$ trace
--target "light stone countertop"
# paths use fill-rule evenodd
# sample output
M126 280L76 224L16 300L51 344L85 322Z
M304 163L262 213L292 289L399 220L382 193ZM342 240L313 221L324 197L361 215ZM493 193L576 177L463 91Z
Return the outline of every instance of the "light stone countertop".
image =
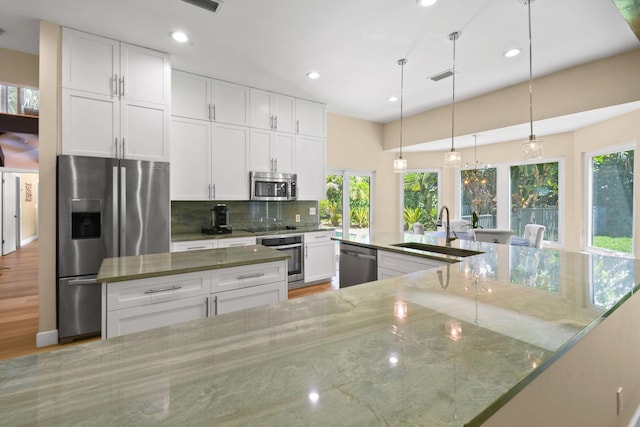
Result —
M285 260L289 257L282 252L259 245L248 246L168 253L154 254L113 258L107 258L103 261L96 280L100 282L115 282L193 272L276 261Z
M610 313L637 288L640 262L628 259L487 243L457 242L485 252L442 267L257 308L0 362L0 414L7 425L103 425L136 426L156 425L229 426L445 426L478 425L534 377ZM374 241L390 243L395 238L412 240L416 236L387 236Z

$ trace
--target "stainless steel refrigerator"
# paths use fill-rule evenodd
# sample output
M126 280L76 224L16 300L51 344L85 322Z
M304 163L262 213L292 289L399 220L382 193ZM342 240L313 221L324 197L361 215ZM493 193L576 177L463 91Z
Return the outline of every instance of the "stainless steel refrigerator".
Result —
M170 250L170 218L169 163L62 155L57 158L57 313L59 342L67 342L76 338L100 334L101 328L101 286L95 279L104 258L167 252Z

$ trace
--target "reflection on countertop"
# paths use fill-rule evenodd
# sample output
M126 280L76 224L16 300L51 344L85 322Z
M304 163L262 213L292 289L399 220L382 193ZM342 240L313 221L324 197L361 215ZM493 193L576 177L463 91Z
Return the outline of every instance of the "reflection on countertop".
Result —
M272 305L41 354L0 362L0 411L8 424L181 425L418 425L457 426L478 425L533 378L619 306L636 287L640 265L635 260L486 243L453 242L484 253L437 268ZM385 249L397 236L374 236L373 243Z

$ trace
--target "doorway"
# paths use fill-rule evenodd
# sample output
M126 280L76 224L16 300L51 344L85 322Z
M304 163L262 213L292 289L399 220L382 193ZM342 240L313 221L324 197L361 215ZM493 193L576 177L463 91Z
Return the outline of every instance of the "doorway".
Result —
M13 253L23 245L38 239L38 180L39 174L31 171L25 172L2 170L1 200L2 210L0 219L2 235L2 256Z

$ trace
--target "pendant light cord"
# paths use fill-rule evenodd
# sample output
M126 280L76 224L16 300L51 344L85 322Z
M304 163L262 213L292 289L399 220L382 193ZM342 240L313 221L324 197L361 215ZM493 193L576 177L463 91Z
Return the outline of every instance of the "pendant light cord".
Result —
M398 61L401 66L401 77L400 108L401 112L400 123L400 153L399 158L402 159L402 150L403 134L402 136L403 128L403 95L404 89L403 91L404 83L404 66L406 63L406 59L402 59Z
M450 34L450 38L453 42L453 57L452 80L452 99L451 118L452 116L451 123L451 129L452 134L451 141L451 152L455 151L454 146L454 128L455 106L455 92L456 70L456 41L459 36L459 32L455 32Z
M526 0L528 7L528 20L529 42L529 84L530 106L530 141L535 139L533 128L533 101L532 78L532 36L531 13L531 0Z

